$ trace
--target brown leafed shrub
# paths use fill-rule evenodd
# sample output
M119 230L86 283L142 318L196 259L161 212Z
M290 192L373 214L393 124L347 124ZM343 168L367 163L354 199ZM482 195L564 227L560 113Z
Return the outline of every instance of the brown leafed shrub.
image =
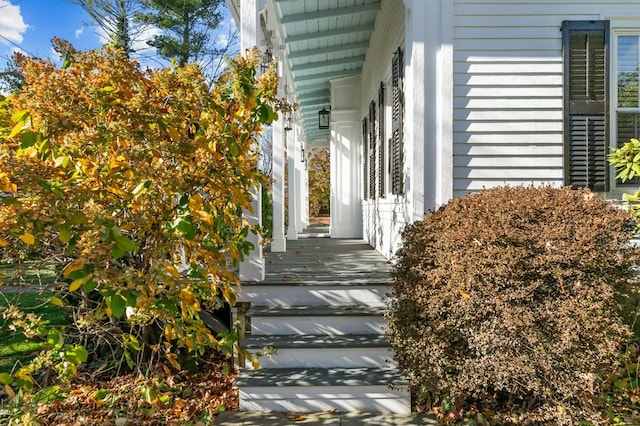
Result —
M638 250L627 248L636 224L630 215L588 192L553 188L503 187L485 191L454 201L406 228L394 268L389 313L389 337L402 370L409 378L414 390L458 413L485 409L492 413L521 413L507 422L528 424L524 419L552 424L577 424L578 419L587 419L596 424L601 422L601 393L607 376L614 368L621 346L630 333L621 316L620 302L633 282L633 266L638 260Z

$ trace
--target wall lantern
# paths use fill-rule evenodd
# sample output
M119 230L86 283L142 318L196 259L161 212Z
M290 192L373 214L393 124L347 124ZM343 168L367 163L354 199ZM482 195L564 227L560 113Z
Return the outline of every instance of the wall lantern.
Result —
M304 148L301 148L301 162L304 163L305 163L306 159L305 151Z
M284 113L284 130L287 131L291 131L292 129L292 113L287 111L287 112Z
M329 129L330 117L330 110L327 110L324 106L318 113L319 122L318 127L320 129Z
M268 46L264 52L263 52L262 56L262 60L260 64L260 75L263 75L268 69L270 65L273 60L273 56L271 51L269 47Z

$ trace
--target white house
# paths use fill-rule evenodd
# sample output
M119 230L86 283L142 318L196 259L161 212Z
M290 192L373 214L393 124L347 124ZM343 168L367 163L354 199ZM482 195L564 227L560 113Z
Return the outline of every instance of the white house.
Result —
M227 0L248 43L270 51L279 62L282 76L281 94L301 106L293 118L293 131L284 131L279 123L274 132L274 170L276 182L274 250L286 250L285 235L293 240L307 223L305 173L301 150L319 146L331 146L332 192L331 196L331 237L362 237L388 258L398 249L401 228L457 196L497 185L542 184L586 186L613 194L621 190L605 159L608 147L638 135L640 112L637 89L640 37L640 3L636 0L538 0ZM288 230L283 230L282 163L285 142L289 160L291 204ZM323 108L330 111L330 129L319 129L318 114ZM252 41L246 36L249 16L257 30Z
M284 116L273 126L274 232L272 251L285 251L308 224L306 154L315 147L330 147L331 177L331 238L362 238L389 259L401 244L401 229L454 198L489 187L505 185L570 185L590 188L614 199L629 188L616 181L606 157L610 147L640 135L639 65L640 61L640 0L226 0L241 31L242 48L257 47L277 58L281 77L280 96L300 105L289 124ZM241 267L242 277L264 278L264 262L259 252ZM371 406L401 412L410 406L405 402L391 408L389 401L406 401L407 394L390 394ZM241 388L241 409L262 408L256 397ZM284 160L288 169L288 229L284 230ZM327 126L323 125L321 113L329 112ZM352 406L366 406L367 396ZM265 395L281 395L268 387ZM320 391L308 399L320 398ZM314 310L306 306L305 315Z

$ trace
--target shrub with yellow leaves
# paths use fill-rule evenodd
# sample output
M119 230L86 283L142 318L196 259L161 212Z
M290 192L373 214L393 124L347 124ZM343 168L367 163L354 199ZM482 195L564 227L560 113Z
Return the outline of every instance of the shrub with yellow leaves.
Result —
M239 284L233 269L254 247L245 238L253 230L240 213L251 204L250 188L263 180L257 166L258 156L256 138L262 127L277 118L275 104L277 77L274 67L257 78L258 55L253 52L229 61L228 69L211 90L197 66L145 71L115 48L81 52L62 40L54 40L54 46L64 59L60 67L48 61L16 56L27 81L21 93L0 100L0 191L4 192L0 205L0 254L4 262L20 263L28 250L34 263L55 261L61 266L52 303L69 308L73 324L60 335L54 333L47 349L72 355L56 360L76 365L86 361L111 375L126 368L143 372L156 365L178 368L182 354L203 354L210 348L229 347L229 342L213 334L202 321L199 311L235 303L235 286ZM21 371L22 376L33 374L34 368Z

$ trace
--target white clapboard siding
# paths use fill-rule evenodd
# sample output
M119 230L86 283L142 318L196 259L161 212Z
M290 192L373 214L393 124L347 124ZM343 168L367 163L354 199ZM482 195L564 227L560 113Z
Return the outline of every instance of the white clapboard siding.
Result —
M476 169L487 168L520 169L525 170L534 167L541 167L562 169L562 156L523 156L519 157L509 156L493 156L459 156L454 159L454 166L459 167L468 167Z
M525 97L521 97L506 99L502 98L498 99L487 98L481 99L470 97L456 97L453 101L453 105L455 109L463 108L473 110L483 110L485 109L494 111L499 108L513 110L517 110L530 109L532 103L531 99ZM557 110L562 110L562 100L557 98L535 98L537 106L542 109Z
M496 172L500 173L504 176L503 180L508 183L510 179L515 179L519 181L523 180L540 179L562 179L562 168L553 170L547 167L543 168L521 168L493 167L489 168L471 167L469 168L454 168L454 178L483 179L495 179Z
M454 0L453 103L453 187L455 197L494 186L544 184L562 185L563 179L563 93L562 34L560 30L563 20L601 19L605 16L640 16L638 0L612 0L605 2L594 0L551 0L529 1L497 0Z
M390 103L391 89L388 83L390 77L392 57L398 48L404 44L405 16L404 1L382 1L376 25L376 30L372 33L366 59L362 70L361 117L366 117L369 105L372 100L378 103L378 93L382 80L386 85L387 118L385 124L386 134L383 145L384 153L387 162L390 156L388 142L392 129ZM401 244L401 231L408 223L406 211L406 199L402 196L397 196L387 193L386 197L363 201L363 237L369 243L388 258L392 257ZM386 172L387 191L390 190L390 178L388 165L383 168ZM407 170L411 170L410 163L412 159L408 154L405 158L405 166Z
M538 28L549 27L555 27L559 29L557 25L557 20L566 17L570 19L582 20L599 19L599 15L593 14L580 13L580 6L574 5L575 10L573 14L563 14L533 15L529 14L527 8L528 4L520 4L521 15L460 15L460 10L465 10L466 5L458 5L455 17L456 23L456 27L481 27L490 28L492 23L498 28L511 28L515 29L528 28L536 28L531 22L539 24ZM552 10L554 5L549 5L547 9Z
M454 124L454 131L479 132L515 132L519 131L524 132L562 132L563 125L561 121L536 121L532 119L531 121L493 121L489 122L483 121L461 120L456 120Z
M474 98L499 99L504 98L537 99L549 97L553 97L562 100L562 86L546 87L536 87L534 92L531 87L496 86L490 87L475 87L458 85L454 87L454 96L462 96ZM500 65L496 65L498 68Z
M493 157L507 156L510 157L518 157L528 161L528 158L547 156L556 156L560 157L564 154L562 148L556 144L542 144L542 143L527 145L517 145L512 143L507 145L503 144L456 144L454 151L454 155L458 157L454 160L457 161L462 158Z
M509 65L502 68L496 67L496 63L489 63L485 62L477 63L458 64L457 71L475 74L488 74L492 75L510 72L511 73L532 74L540 75L547 74L556 76L563 71L560 63L550 61L538 64L530 64L525 62L511 63L504 61L503 65Z
M519 133L515 132L511 133L507 132L496 133L498 132L474 133L462 130L454 133L454 151L459 152L464 149L468 150L476 144L500 144L507 145L527 143L544 145L553 144L562 148L562 135L555 132ZM461 143L464 146L460 147Z
M503 121L507 120L516 121L555 121L562 120L562 109L539 109L535 110L531 109L526 110L506 109L501 111L489 110L485 109L479 110L464 108L464 109L454 109L454 119L470 120L475 121Z

